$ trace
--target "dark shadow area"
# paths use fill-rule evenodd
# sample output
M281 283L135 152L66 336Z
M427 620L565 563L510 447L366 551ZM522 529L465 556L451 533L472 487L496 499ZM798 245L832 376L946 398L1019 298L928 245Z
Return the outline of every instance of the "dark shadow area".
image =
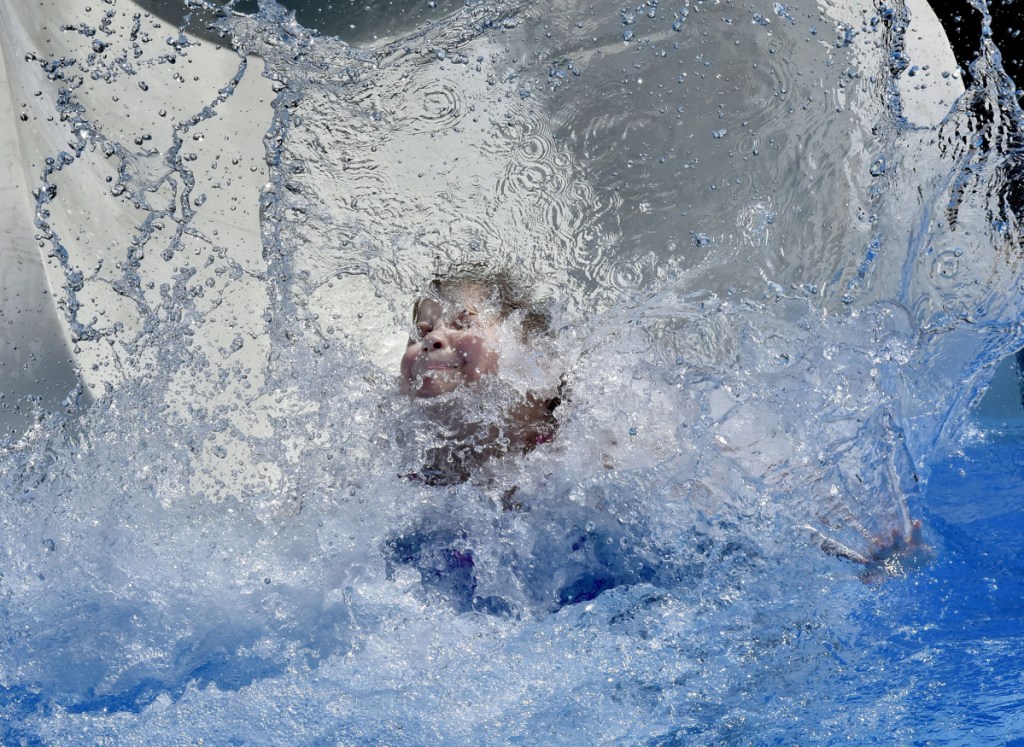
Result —
M970 78L970 64L977 56L982 35L983 15L966 0L952 0L948 2L933 2L932 6L948 37L957 61L969 81ZM992 39L1000 51L1005 71L1020 89L1022 83L1022 66L1024 59L1024 6L1013 0L990 0L989 9L992 19Z
M299 23L322 34L336 37L354 45L370 45L378 41L412 33L444 18L465 5L465 0L325 0L279 0L280 4L294 12ZM187 11L183 0L135 0L143 9L178 27L184 23ZM212 41L223 42L217 32L208 28L216 19L213 13L193 11L187 30L190 34ZM241 0L233 5L234 11L250 14L258 12L257 0ZM220 6L229 6L228 0L213 0Z
M950 2L933 2L932 6L950 41L955 58L963 73L965 84L969 86L973 79L972 62L977 58L984 32L982 14L966 0L954 0ZM991 38L1000 52L1003 68L1016 87L1015 97L1019 106L1022 100L1021 92L1024 76L1024 5L1013 0L990 0L989 7L991 18ZM1024 148L1024 124L1018 119L1015 131L1011 135L1016 143L1018 155L1007 160L1004 197L1006 207L1013 212L1019 222L1024 220L1024 158L1019 154ZM982 122L990 120L991 115L984 110L976 112Z

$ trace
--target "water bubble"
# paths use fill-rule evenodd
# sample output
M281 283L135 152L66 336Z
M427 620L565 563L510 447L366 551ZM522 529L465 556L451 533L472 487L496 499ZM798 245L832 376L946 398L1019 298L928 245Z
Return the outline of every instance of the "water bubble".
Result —
M723 128L713 131L712 134L713 138L720 139L724 138L727 133L727 128Z
M947 251L939 255L935 260L933 264L933 270L935 274L941 277L948 278L955 276L959 269L959 259L955 251Z
M870 172L873 177L879 177L886 173L888 167L886 159L883 157L879 157L870 165Z
M705 247L709 246L712 242L710 237L707 233L699 232L694 235L694 244L699 247Z

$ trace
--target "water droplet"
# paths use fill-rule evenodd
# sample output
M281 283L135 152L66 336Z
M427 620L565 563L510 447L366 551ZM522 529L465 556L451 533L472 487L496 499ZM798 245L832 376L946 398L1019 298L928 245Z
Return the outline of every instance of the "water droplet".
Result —
M953 277L957 274L959 267L959 259L955 252L946 251L939 255L935 260L933 265L933 269L936 275L947 278Z

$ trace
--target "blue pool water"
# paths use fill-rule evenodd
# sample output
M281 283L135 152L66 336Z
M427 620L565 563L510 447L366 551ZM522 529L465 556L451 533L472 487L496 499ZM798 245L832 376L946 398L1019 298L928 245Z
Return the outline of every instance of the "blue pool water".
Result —
M1020 427L1008 429L989 422L990 430L979 430L978 441L965 446L960 452L937 460L928 490L927 518L940 540L941 554L925 576L886 600L876 612L892 616L880 647L891 675L905 687L914 689L914 711L906 716L918 740L944 744L1018 744L1021 731L1021 646L1024 621L1017 601L1021 592L1024 527L1018 476L1023 456Z
M388 17L391 39L314 34L272 0L222 17L205 2L201 42L122 0L86 5L17 60L45 81L26 95L24 127L66 126L50 160L38 161L35 223L83 385L55 412L42 412L0 451L0 742L7 744L427 745L432 744L1022 744L1023 430L1011 368L999 399L980 400L998 364L1021 346L1024 277L1019 224L1002 195L1019 158L1020 106L994 49L983 45L966 94L954 65L916 63L917 12L901 6L694 2L615 8L576 2L468 4ZM441 488L405 478L444 434L395 382L411 301L437 271L478 262L517 273L551 314L555 331L532 351L503 349L508 386L529 388L553 366L569 382L557 439L479 479ZM821 551L822 537L862 553L918 518L935 556L918 570L875 572ZM502 511L501 496L514 486L524 508ZM913 97L923 91L940 113L930 119ZM221 44L224 68L198 55ZM462 392L451 407L480 407Z

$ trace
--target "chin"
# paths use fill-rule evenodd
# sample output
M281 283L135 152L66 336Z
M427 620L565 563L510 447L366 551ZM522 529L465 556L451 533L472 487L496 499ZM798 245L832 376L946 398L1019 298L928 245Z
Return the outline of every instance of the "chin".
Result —
M462 379L456 380L449 376L428 376L423 378L422 384L418 387L409 385L410 392L417 398L429 398L453 392L463 384Z

